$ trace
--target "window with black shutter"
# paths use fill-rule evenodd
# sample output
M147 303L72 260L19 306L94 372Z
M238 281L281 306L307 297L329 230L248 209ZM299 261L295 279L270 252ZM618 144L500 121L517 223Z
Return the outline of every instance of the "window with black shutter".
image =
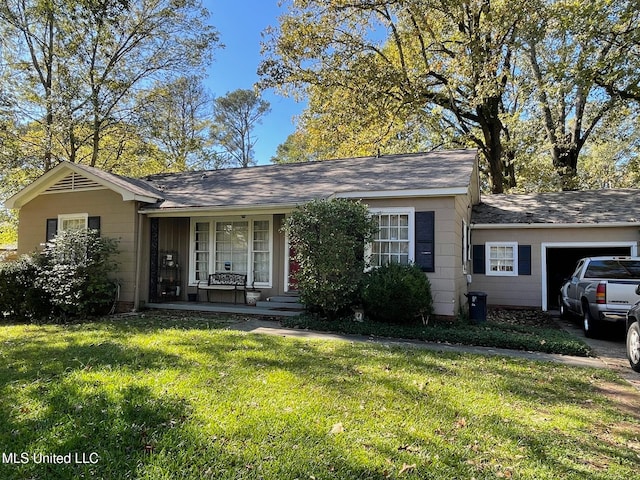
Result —
M435 272L435 267L434 241L435 233L435 212L431 211L415 212L415 262L424 272Z
M81 227L84 220L84 228L86 228L100 232L101 226L101 216L88 216L85 214L80 214L78 215L61 215L57 218L51 218L46 220L46 241L49 242L55 237L60 229L71 228L73 229Z
M532 249L531 245L519 245L514 242L489 242L486 244L476 244L472 246L472 263L473 273L478 274L486 274L498 276L532 275L531 255Z

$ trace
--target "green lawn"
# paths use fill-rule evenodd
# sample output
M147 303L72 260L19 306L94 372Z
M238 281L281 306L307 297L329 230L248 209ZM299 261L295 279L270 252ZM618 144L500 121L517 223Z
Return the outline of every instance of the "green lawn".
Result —
M145 318L126 317L69 326L0 325L0 479L104 478L109 479L368 479L387 478L474 479L497 478L530 479L616 479L636 477L640 460L640 431L638 414L621 408L605 391L614 391L639 405L635 392L609 372L499 358L449 354L344 342L314 341L254 335L225 330L211 318L165 318L151 314ZM39 454L60 455L60 463L35 463ZM28 463L9 462L11 452L28 457ZM65 463L68 453L94 463Z

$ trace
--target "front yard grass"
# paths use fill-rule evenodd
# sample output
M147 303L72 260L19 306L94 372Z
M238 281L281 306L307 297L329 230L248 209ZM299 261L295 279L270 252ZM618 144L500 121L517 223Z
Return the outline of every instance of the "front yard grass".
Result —
M148 315L144 317L123 317L65 326L0 325L0 478L5 479L339 479L490 479L607 479L634 478L640 458L640 422L637 409L621 409L606 391L626 396L638 405L637 393L610 372L500 358L440 353L367 344L283 338L228 331L213 318ZM39 454L64 456L70 453L97 463L36 463ZM29 459L24 463L8 461L24 453Z

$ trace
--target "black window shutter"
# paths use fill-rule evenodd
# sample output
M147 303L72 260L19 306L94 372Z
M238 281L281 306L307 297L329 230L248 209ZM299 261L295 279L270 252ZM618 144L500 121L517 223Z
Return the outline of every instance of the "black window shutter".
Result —
M479 245L473 245L472 249L473 273L484 274L486 273L485 254L485 247L484 243Z
M51 219L47 219L46 222L46 242L50 241L56 236L58 227L58 222L57 218L53 218Z
M518 245L518 275L531 275L531 245Z
M427 212L416 212L415 217L415 263L425 272L435 272L434 254L435 214L432 210Z
M100 231L101 224L99 216L92 216L88 217L88 224L87 222L88 229Z

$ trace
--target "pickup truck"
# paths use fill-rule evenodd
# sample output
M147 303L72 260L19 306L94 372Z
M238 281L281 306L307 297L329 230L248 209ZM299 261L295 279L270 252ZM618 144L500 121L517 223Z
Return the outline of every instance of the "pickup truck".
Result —
M563 317L571 314L579 316L583 319L583 327L586 337L594 337L604 325L615 323L625 324L627 311L640 299L640 295L636 294L636 289L640 282L640 257L610 257L590 257L579 260L573 274L562 286L559 297L560 310Z

